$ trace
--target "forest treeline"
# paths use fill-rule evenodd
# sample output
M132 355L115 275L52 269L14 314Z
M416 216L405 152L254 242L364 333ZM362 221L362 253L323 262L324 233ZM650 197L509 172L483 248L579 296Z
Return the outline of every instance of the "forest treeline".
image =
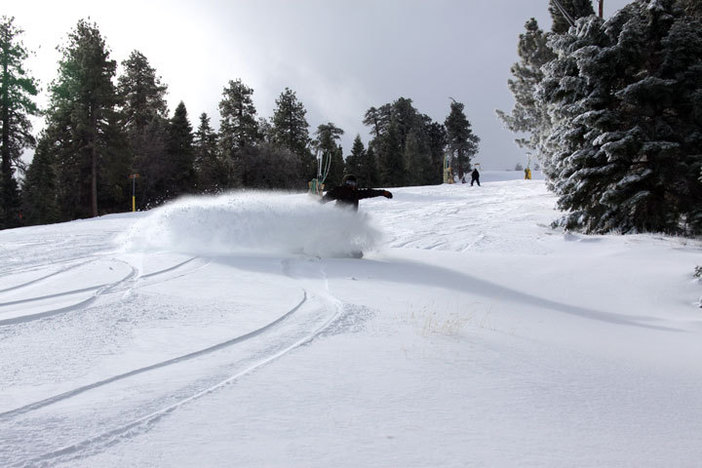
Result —
M345 172L357 174L362 184L390 186L437 184L442 182L445 155L460 176L471 169L471 158L477 153L479 140L465 114L464 104L451 100L444 123L435 122L415 108L411 99L401 97L390 103L369 108L362 118L372 136L366 147L358 134L348 155L338 143L345 130L328 121L312 131L306 117L306 109L293 90L285 88L278 97L272 117L259 117L253 101L254 90L239 79L232 79L224 86L219 104L219 129L213 128L212 119L204 112L193 123L183 101L170 114L166 100L168 89L144 55L135 49L119 68L96 24L81 19L63 44L56 77L49 86L49 108L40 110L34 102L38 87L36 80L26 73L22 65L28 54L19 37L24 32L14 24L14 18L3 18L0 25L0 61L2 65L2 152L0 228L29 224L43 224L130 210L134 192L136 209L148 209L185 194L210 194L238 188L304 190L317 174L317 158L332 159L326 185L339 183ZM46 124L37 138L32 135L31 116L41 116ZM20 158L27 148L34 148L33 160L25 169Z

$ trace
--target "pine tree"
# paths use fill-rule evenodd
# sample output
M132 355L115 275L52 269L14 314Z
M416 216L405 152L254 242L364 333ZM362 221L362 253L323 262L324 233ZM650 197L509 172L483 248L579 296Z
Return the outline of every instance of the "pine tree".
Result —
M222 99L219 104L220 118L220 139L221 151L227 170L227 187L236 187L245 182L249 177L248 173L253 169L247 166L241 158L242 149L255 144L260 138L256 111L252 98L254 90L244 84L241 79L229 81L228 87L224 89Z
M58 204L57 176L54 169L55 165L50 147L52 139L43 135L39 140L33 159L28 169L22 189L23 195L22 206L25 222L30 225L54 223L60 220L60 210Z
M173 198L186 193L192 193L195 185L194 155L193 146L193 138L192 127L189 121L185 104L181 101L175 109L174 114L169 123L166 145L169 163L167 167L168 175L166 189L169 198Z
M375 139L378 139L386 130L389 124L390 118L392 114L392 107L390 104L386 104L379 108L371 107L365 114L363 123L371 128L371 133Z
M375 146L377 150L379 180L382 185L393 187L402 186L406 185L406 174L404 173L403 154L404 146L398 122L393 119L386 130L376 140Z
M161 79L146 57L140 51L133 51L127 60L122 63L124 71L118 80L118 92L120 97L123 128L127 135L130 148L131 168L129 172L140 175L136 182L137 196L137 206L146 207L164 200L165 183L163 179L167 170L168 159L166 153L168 111L166 99L167 86L161 83Z
M360 179L359 183L363 186L370 187L380 185L380 178L376 153L370 145L363 155L361 161L358 175Z
M374 136L368 147L368 154L377 156L377 183L388 186L417 185L435 182L434 161L437 152L443 152L437 146L443 144L436 132L436 124L427 116L420 113L414 107L411 99L400 98L390 104L386 104L378 108L372 107L365 113L364 124L371 127L371 132Z
M431 122L427 128L427 138L430 155L430 167L427 172L425 183L430 184L441 184L443 181L443 163L447 139L447 135L445 126L437 122Z
M548 144L553 156L546 170L554 180L554 188L559 195L559 206L569 212L562 222L568 227L583 229L589 232L702 232L702 187L697 177L702 161L699 149L702 145L701 115L702 111L702 28L699 21L685 14L674 0L638 0L625 8L607 22L592 18L580 24L573 35L561 35L551 43L559 57L546 67L543 91L554 126Z
M226 147L236 149L255 144L260 138L257 117L257 112L252 99L254 90L241 82L240 78L235 81L230 81L228 87L224 89L222 99L219 104L221 120L220 127L221 138Z
M219 156L217 133L212 128L210 124L210 119L205 112L200 115L200 123L194 137L193 147L194 151L194 165L196 176L198 191L208 193L220 191L226 185L225 172L225 167Z
M31 133L32 127L28 117L38 115L39 111L33 99L38 93L36 80L27 74L22 64L28 57L28 52L18 38L24 32L14 25L14 19L3 16L0 20L0 129L1 133L0 146L0 229L20 225L20 194L17 181L14 175L16 170L22 167L20 158L24 149L35 146L35 140Z
M115 132L108 127L116 121L114 114L118 99L113 81L117 64L109 58L109 52L96 25L80 20L75 29L69 35L69 44L61 49L63 55L59 65L59 76L51 88L51 101L46 124L52 129L46 134L56 138L52 147L56 157L60 205L66 219L98 216L98 186L99 172L108 154L118 154L107 149L115 143L111 139Z
M305 117L306 111L303 105L298 99L294 91L286 87L277 100L272 121L272 136L275 144L289 150L299 158L302 169L302 179L299 183L301 187L306 186L307 182L315 177L317 171L315 159L310 150L309 125Z
M350 156L346 158L346 171L357 176L358 182L361 187L372 187L379 184L378 177L378 168L374 152L371 147L366 150L359 134L354 140Z
M464 174L471 170L471 159L478 151L480 140L478 136L473 133L471 126L464 112L464 104L454 100L452 100L450 107L450 112L444 123L447 134L447 144L449 153L452 159L451 166L457 170L459 179L463 179Z
M168 111L166 100L167 86L161 83L161 78L157 76L156 71L149 63L148 59L140 52L135 50L131 52L129 58L121 63L125 71L118 79L118 90L122 104L122 112L126 131L132 140L137 140L137 135L141 135L153 120L159 118L166 120ZM134 152L139 153L141 148L137 147Z
M108 213L121 212L131 209L131 181L128 176L132 173L132 158L129 157L131 150L127 136L121 127L121 115L117 112L109 112L106 117L103 139L106 143L100 156L98 175L98 203L101 213Z
M554 59L555 55L547 45L547 35L540 29L536 20L532 18L525 24L526 32L519 36L518 51L520 62L514 64L511 68L512 78L508 80L508 86L515 100L514 107L510 115L498 109L497 114L509 130L517 134L526 135L515 140L519 146L536 152L541 160L543 139L549 132L549 122L543 101L537 98L537 91L543 79L542 67Z
M425 172L427 168L425 161L428 161L426 152L422 146L421 138L414 129L406 136L403 153L403 159L404 171L406 175L405 184L413 186L418 185L422 185L425 179Z
M226 163L227 171L227 187L235 187L242 183L246 186L246 181L252 168L248 167L241 158L242 149L255 144L260 138L256 110L253 101L253 90L237 79L236 81L230 81L228 86L222 94L222 99L219 104L220 122L220 143L222 147L221 152Z
M258 123L260 137L262 142L273 143L273 128L271 120L263 118L259 118Z
M350 155L346 159L346 171L349 173L354 174L358 177L360 177L361 170L361 166L365 153L365 149L362 141L360 135L357 134L354 140L351 151Z

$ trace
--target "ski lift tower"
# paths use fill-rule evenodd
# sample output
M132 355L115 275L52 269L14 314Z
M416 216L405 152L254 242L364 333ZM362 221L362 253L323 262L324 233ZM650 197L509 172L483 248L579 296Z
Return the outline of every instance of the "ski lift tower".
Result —
M444 154L443 169L443 182L446 184L450 184L454 183L453 174L451 166L451 156L448 152Z
M331 164L331 154L327 155L324 151L317 149L316 154L318 165L317 177L313 179L308 183L309 193L314 195L323 196L324 184L329 172Z

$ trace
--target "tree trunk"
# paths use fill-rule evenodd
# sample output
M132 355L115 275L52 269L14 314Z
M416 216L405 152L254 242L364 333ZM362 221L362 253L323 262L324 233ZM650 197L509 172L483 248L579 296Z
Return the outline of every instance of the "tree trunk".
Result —
M0 219L0 226L9 227L12 218L11 201L11 190L12 170L11 155L9 141L10 132L9 93L8 64L4 61L3 65L2 84L2 108L0 114L0 124L2 128L2 138L0 170L0 203L4 208L4 219Z
M95 113L95 109L91 109L91 116L90 116L92 131L92 136L93 140L91 143L91 213L92 217L97 217L98 215L97 181L97 169L98 155L97 150L98 138L97 119Z

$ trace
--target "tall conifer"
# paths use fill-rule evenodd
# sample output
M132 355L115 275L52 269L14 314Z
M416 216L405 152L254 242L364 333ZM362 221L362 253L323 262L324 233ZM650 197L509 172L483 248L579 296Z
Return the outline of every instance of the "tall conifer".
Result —
M20 193L15 173L17 169L22 167L21 158L24 149L33 147L36 143L31 133L32 127L28 117L38 115L39 111L33 99L38 93L36 80L27 74L23 64L28 57L28 52L19 39L23 31L14 25L14 19L3 16L0 20L0 130L1 134L0 145L0 229L20 225Z

